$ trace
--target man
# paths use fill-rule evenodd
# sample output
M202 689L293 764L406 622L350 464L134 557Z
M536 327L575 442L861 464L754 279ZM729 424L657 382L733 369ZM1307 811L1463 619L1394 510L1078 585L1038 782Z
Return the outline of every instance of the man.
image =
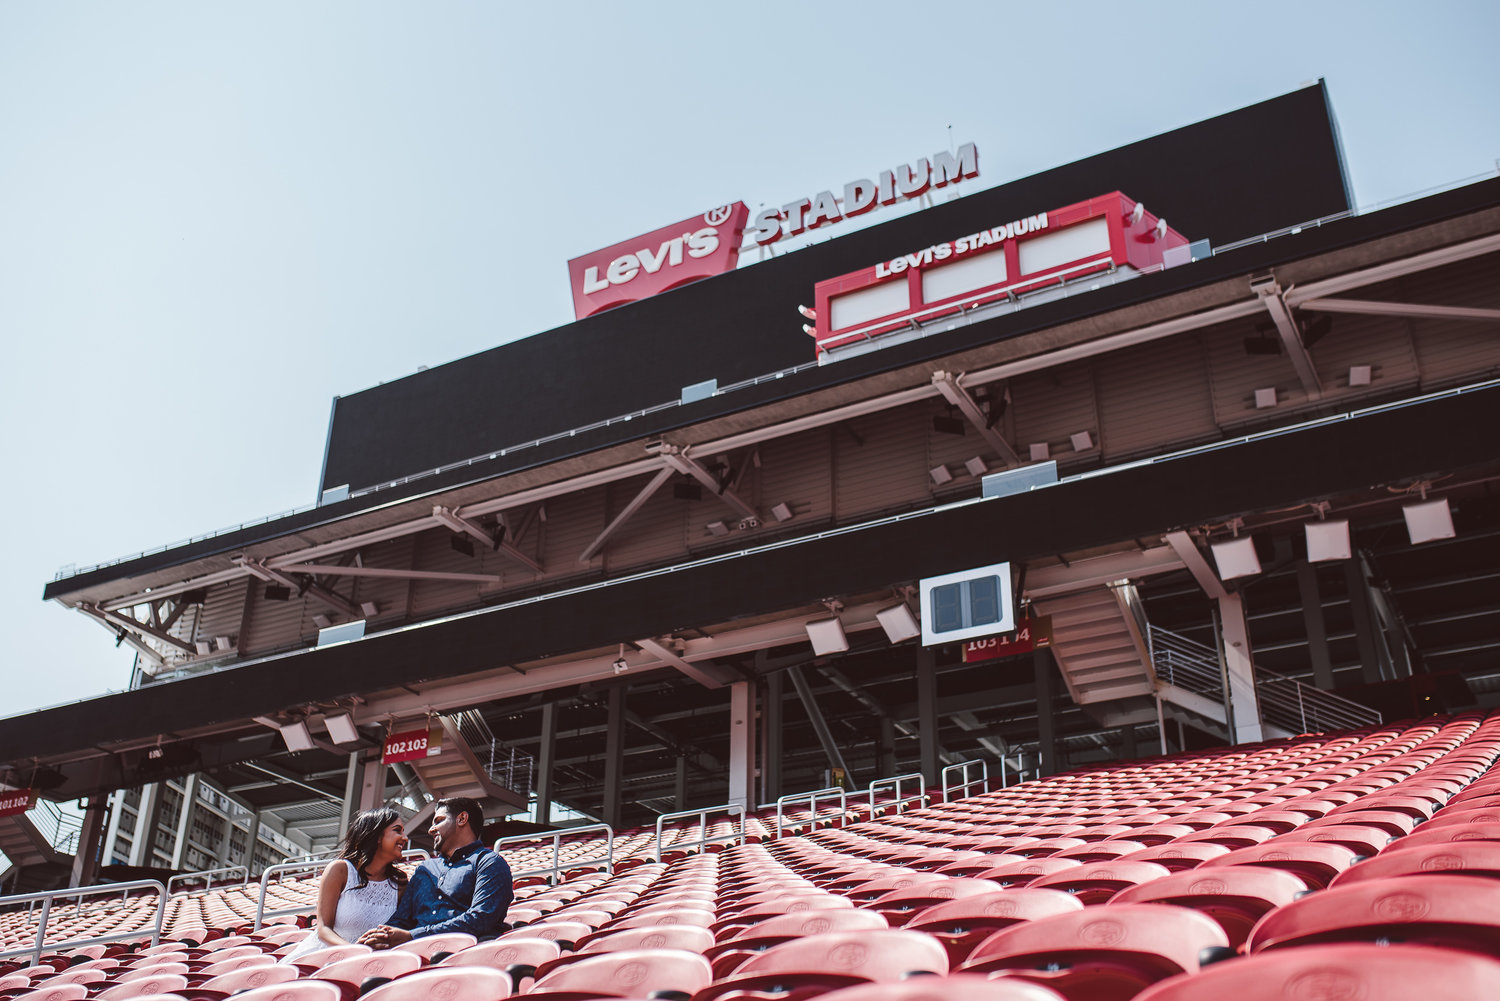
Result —
M513 896L511 871L503 858L481 844L478 837L484 822L480 805L471 798L455 797L438 801L429 829L437 855L418 866L388 923L366 931L357 941L377 949L391 948L416 938L462 931L483 939L499 932Z

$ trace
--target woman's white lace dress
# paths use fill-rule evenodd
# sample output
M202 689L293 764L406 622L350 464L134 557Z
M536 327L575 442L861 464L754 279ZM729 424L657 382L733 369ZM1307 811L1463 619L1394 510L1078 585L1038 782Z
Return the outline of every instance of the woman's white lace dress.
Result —
M353 944L363 932L386 922L395 911L398 900L398 890L393 880L370 880L363 886L359 886L359 876L352 861L342 860L346 868L346 884L338 900L333 929L340 937ZM297 958L327 946L319 939L315 926L294 951L283 958L282 962L294 962Z

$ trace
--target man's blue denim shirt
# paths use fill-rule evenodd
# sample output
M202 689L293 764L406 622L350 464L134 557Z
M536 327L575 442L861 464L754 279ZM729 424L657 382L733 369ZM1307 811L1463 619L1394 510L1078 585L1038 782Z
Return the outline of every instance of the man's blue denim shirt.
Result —
M414 872L389 924L411 931L414 938L464 931L479 938L494 935L499 931L513 897L512 877L508 864L501 856L476 841L457 850L449 857L438 856L423 861Z

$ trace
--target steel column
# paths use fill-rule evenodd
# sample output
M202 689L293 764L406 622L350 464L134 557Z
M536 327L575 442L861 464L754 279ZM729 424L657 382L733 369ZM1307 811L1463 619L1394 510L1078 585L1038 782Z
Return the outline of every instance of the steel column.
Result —
M1325 620L1317 575L1317 567L1304 559L1297 564L1297 575L1300 599L1302 603L1305 627L1308 642L1309 656L1315 686L1324 690L1333 690L1334 684Z
M1227 594L1218 599L1218 605L1226 681L1230 696L1230 726L1232 742L1236 744L1258 742L1264 740L1264 731L1260 714L1254 676L1253 656L1242 596L1238 594Z
M1058 752L1055 735L1055 722L1053 718L1053 677L1056 672L1051 647L1034 649L1033 656L1034 682L1036 691L1039 760L1037 770L1039 778L1055 773L1058 769Z
M940 786L942 765L940 758L936 658L935 652L929 647L918 647L917 651L916 668L920 769L926 783L932 787Z
M605 765L601 816L605 822L616 828L621 827L621 794L622 790L625 726L625 685L616 685L609 690L605 756Z
M555 761L557 730L557 703L548 701L542 706L541 717L540 743L537 760L538 764L535 815L535 824L549 825L555 785Z

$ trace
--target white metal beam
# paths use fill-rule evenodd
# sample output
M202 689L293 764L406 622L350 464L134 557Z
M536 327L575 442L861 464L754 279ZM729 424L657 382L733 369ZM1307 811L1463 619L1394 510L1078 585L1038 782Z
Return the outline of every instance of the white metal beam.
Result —
M657 639L647 638L635 641L634 645L658 658L708 689L717 689L723 687L725 683L734 679L728 676L720 677L726 673L711 664L693 664L681 657Z
M86 603L77 608L91 619L105 628L121 642L125 643L159 667L163 665L165 660L161 653L144 642L139 635L113 624L105 615L103 610Z
M1131 579L1183 569L1185 564L1171 546L1159 546L1144 550L1134 550L1077 561L1069 565L1027 568L1025 593L1030 598L1043 598L1078 592L1125 579Z
M1020 465L1022 461L1019 455L1006 439L992 426L990 421L956 376L946 371L937 371L932 374L932 384L947 401L961 411L971 424L1008 466Z
M1488 321L1500 321L1500 309L1449 306L1335 298L1309 299L1300 303L1299 308L1307 311L1339 313Z
M500 575L463 573L333 565L310 563L289 565L280 569L290 572L354 577L452 581L457 582L500 583Z
M434 506L433 511L433 518L458 533L467 534L536 572L542 572L541 565L506 540L502 521L502 532L492 533L470 519L444 506Z
M579 556L578 562L587 563L602 549L607 540L637 512L676 471L671 467L663 464L656 474L625 507L585 549Z
M1288 306L1296 308L1309 299L1320 299L1387 280L1465 260L1500 250L1500 233L1414 255L1342 275L1297 286L1287 290L1285 298Z
M662 459L671 469L690 475L727 504L744 518L758 518L758 513L732 490L722 486L714 476L688 455L687 449L677 449L667 446L661 452Z
M1278 332L1284 349L1309 399L1319 399L1323 392L1321 381L1302 337L1297 323L1283 297L1281 287L1273 280L1250 283L1250 288L1257 295L1269 314Z
M1216 599L1225 597L1228 593L1217 575L1187 532L1179 531L1165 534L1165 539L1208 597Z
M132 617L110 610L92 608L84 610L99 614L110 624L145 637L150 637L177 648L185 653L191 654L196 653L196 647L190 643L148 624L142 623Z

